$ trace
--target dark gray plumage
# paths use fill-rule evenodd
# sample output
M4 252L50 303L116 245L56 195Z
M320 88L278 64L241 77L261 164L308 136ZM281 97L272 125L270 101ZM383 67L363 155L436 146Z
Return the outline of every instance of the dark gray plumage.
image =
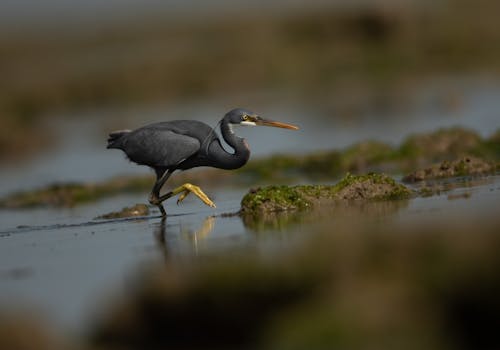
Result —
M221 134L225 142L234 149L234 153L229 153L224 149L216 132L207 124L193 120L178 120L151 124L132 131L126 130L113 132L109 135L107 148L114 148L123 150L129 159L137 164L149 166L155 170L157 179L150 196L150 202L158 206L164 217L165 211L161 202L179 193L183 193L179 198L178 202L182 200L189 192L193 192L208 205L214 206L213 202L196 186L190 184L186 184L160 197L160 189L172 173L176 170L186 170L194 167L209 166L224 169L236 169L246 164L251 153L245 140L235 135L231 127L236 124L253 126L258 125L272 126L290 129L299 129L292 125L263 119L255 114L244 109L238 108L227 113L219 123Z

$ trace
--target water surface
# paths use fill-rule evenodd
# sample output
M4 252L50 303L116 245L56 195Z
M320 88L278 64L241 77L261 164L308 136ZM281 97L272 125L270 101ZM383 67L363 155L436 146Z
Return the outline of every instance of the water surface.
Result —
M243 221L239 216L228 216L220 214L233 213L239 209L239 202L245 190L216 189L209 192L219 207L215 210L205 206L195 198L188 197L180 207L173 201L167 205L168 219L162 220L154 213L149 217L130 220L93 220L97 214L137 202L144 202L143 196L121 196L104 200L96 204L66 210L50 209L0 211L0 218L3 227L0 234L0 305L25 307L29 305L39 310L56 325L75 331L92 320L98 310L112 294L114 299L130 287L130 278L142 265L167 259L171 262L184 264L200 255L235 254L250 249L266 254L274 254L306 238L316 224L335 226L335 221L344 219L360 221L366 218L408 224L415 222L448 220L480 223L496 217L500 200L500 175L476 179L465 178L443 181L441 185L448 188L457 187L439 195L396 202L386 202L326 208L319 213L290 215L263 224Z

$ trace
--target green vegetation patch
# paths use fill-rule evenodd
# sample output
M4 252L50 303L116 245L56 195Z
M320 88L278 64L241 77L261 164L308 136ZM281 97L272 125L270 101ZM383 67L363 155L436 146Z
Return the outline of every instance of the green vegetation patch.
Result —
M298 186L292 187L281 185L283 186L268 186L263 188L253 189L242 199L241 205L244 212L250 212L261 211L268 212L306 209L312 205L311 201L307 199L304 192L307 188L308 192L313 186Z
M364 175L356 175L348 174L339 182L335 185L300 185L291 187L289 186L269 186L252 190L244 196L241 203L242 213L249 213L275 212L293 210L302 210L341 200L391 200L408 198L412 195L412 191L385 174L376 174L373 173Z

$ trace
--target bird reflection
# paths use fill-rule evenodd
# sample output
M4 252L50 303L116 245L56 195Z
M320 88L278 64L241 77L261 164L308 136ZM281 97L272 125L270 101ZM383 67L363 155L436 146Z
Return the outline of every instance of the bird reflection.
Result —
M193 243L193 248L196 255L198 254L198 246L199 242L208 237L208 236L213 230L215 223L215 216L208 216L203 222L201 226L196 230L184 229L181 223L180 228L181 237L185 238Z
M165 258L166 259L168 259L168 251L165 239L166 233L166 217L162 217L161 221L155 228L153 232L156 241L161 251Z
M181 222L177 225L172 225L168 226L170 232L167 231L167 218L163 217L160 222L155 228L154 233L155 239L166 260L168 260L172 252L172 247L169 247L166 240L167 232L171 235L177 233L182 240L190 243L191 248L195 255L198 255L199 243L208 237L213 230L215 225L215 216L208 216L197 229L193 230L185 226ZM178 228L179 232L172 232Z

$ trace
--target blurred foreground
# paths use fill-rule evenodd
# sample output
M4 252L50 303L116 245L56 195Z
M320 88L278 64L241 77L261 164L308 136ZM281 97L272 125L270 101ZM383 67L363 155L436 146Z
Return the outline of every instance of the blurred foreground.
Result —
M227 256L201 256L185 265L175 260L145 265L132 278L122 298L96 302L107 306L101 310L99 319L82 338L70 339L48 333L43 323L11 317L0 319L0 348L5 349L55 349L59 348L140 349L185 349L220 348L299 349L309 348L378 349L396 348L415 349L497 349L500 345L497 334L500 310L498 299L500 288L498 247L500 243L499 220L477 222L473 220L456 223L443 221L434 225L419 224L412 226L358 220L336 224L334 229L320 225L311 225L307 231L309 238L299 246L269 255L239 251ZM26 339L26 332L36 332L37 337Z

